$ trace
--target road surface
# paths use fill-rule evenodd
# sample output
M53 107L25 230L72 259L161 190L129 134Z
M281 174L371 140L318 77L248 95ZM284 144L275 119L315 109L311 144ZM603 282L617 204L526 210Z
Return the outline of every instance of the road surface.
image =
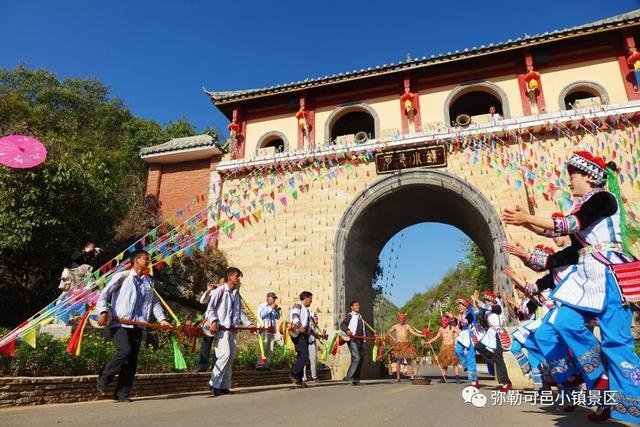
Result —
M461 393L465 385L452 383L444 384L438 382L438 372L428 367L425 376L434 379L430 385L421 386L413 385L407 380L397 384L386 380L366 381L357 387L345 382L325 382L301 390L286 386L275 386L238 389L235 394L213 398L205 393L138 398L129 403L117 403L106 401L0 409L0 426L50 426L54 425L93 426L134 426L138 427L223 425L228 426L334 426L338 425L361 426L490 426L494 427L519 425L536 426L560 425L565 426L582 426L586 424L585 416L590 412L582 408L571 414L565 414L556 406L532 405L528 403L492 406L492 381L486 380L480 392L487 397L486 407L474 407L472 403L465 403Z

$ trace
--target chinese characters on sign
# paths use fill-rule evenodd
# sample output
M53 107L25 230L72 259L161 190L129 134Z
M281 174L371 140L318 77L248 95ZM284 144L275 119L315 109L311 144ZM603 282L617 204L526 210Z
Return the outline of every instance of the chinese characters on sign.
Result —
M431 146L392 152L388 152L376 154L376 169L378 174L382 174L409 168L422 167L446 167L446 154L444 146Z

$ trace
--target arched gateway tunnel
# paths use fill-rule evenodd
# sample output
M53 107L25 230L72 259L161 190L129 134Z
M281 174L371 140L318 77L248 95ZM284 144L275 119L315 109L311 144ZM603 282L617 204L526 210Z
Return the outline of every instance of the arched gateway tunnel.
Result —
M447 172L427 169L394 173L381 178L354 198L342 217L337 230L334 247L334 285L335 299L334 318L337 322L344 315L350 301L357 300L362 303L364 318L372 319L373 313L372 275L380 252L389 239L402 229L423 222L434 222L452 225L465 233L479 246L487 261L491 275L490 279L495 289L502 293L508 290L508 285L500 271L508 262L507 256L501 246L505 236L498 214L481 192L463 180ZM425 282L439 278L425 276ZM425 258L431 255L425 252Z
M505 236L498 214L481 192L465 181L447 172L425 169L426 170L402 171L382 177L354 198L344 213L337 229L334 246L334 288L335 296L334 319L337 323L344 316L350 301L360 300L364 318L372 323L373 308L372 276L380 252L389 239L402 229L423 222L435 222L455 226L469 236L480 248L486 259L493 288L502 293L509 289L503 274L498 274L509 261L501 245ZM366 376L377 376L380 370L367 362L365 369ZM429 282L440 278L426 276L423 281ZM425 258L432 254L424 253Z

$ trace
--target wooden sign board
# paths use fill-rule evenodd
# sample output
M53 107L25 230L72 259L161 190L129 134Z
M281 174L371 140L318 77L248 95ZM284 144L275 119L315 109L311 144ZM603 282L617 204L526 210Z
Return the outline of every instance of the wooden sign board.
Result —
M405 169L423 167L431 168L436 167L447 167L447 161L445 147L441 145L433 146L408 149L404 150L379 153L375 156L377 174L383 174Z

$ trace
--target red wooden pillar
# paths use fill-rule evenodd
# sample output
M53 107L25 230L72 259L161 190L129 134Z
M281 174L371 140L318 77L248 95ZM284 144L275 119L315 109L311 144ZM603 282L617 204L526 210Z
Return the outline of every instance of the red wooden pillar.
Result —
M413 119L414 124L415 132L421 132L421 113L419 101L419 92L414 92L412 102L414 110ZM410 132L409 125L409 117L405 109L404 103L402 99L400 99L401 122L402 130L402 134L407 134ZM404 78L403 83L404 90L403 93L411 92L410 85L410 79L408 76Z
M240 107L234 107L232 114L232 121L239 125L238 133L236 136L236 146L234 158L239 159L244 158L245 154L246 142L247 125L247 121L241 111Z
M314 107L305 93L300 94L300 109L306 112L306 119L308 130L308 148L312 148L315 147L315 107ZM296 121L297 131L297 149L304 149L304 130Z
M531 100L525 79L525 76L530 68L533 69L533 59L529 49L526 47L523 53L524 64L523 71L517 74L517 78L520 92L523 111L523 115L527 116L532 114L531 104ZM535 95L535 99L538 111L538 113L546 113L546 106L543 89L542 80L542 74L539 79L539 86L536 90Z
M636 47L634 37L630 34L626 32L623 35L622 52L617 57L620 70L628 100L633 100L640 99L640 93L636 89L640 84L640 82L636 82L633 68L629 65L627 61L630 49L635 48Z

